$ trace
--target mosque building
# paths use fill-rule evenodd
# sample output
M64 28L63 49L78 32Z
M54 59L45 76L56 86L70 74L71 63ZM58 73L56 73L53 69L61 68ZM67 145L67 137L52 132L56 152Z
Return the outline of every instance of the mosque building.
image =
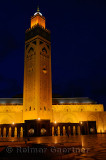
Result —
M48 135L46 136L53 135L51 136L58 135L64 135L69 134L71 135L76 134L80 135L81 134L87 134L106 133L106 114L103 104L99 104L96 102L86 97L84 98L52 98L52 94L51 57L51 35L50 31L46 27L45 18L40 12L39 7L36 13L31 18L31 23L30 28L26 30L25 35L25 47L24 70L24 81L23 98L0 98L0 137L12 137L35 136L41 136Z

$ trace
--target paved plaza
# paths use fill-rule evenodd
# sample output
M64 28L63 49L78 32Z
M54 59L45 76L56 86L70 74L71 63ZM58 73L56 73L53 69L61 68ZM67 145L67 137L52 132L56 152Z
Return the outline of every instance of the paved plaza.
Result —
M78 159L85 160L106 160L106 134L99 134L95 135L87 135L83 136L85 135L77 136L70 136L69 138L65 136L66 137L49 137L39 138L41 137L35 138L31 138L38 143L51 143L53 146L53 143L58 144L58 143L62 145L63 144L65 146L66 150L70 148L71 146L71 149L74 145L74 147L72 151L74 153L71 153L61 156L62 159L67 159L80 160ZM81 144L83 149L81 150L80 151L80 146ZM86 150L83 150L84 148ZM75 147L78 146L79 146L79 147ZM59 158L58 156L57 159ZM58 153L58 150L57 151Z
M4 138L6 139L0 138L0 148L2 148L2 146L11 147L24 147L28 148L28 146L37 145L41 145L40 148L42 146L47 148L47 150L45 150L45 154L49 155L46 157L46 159L52 159L57 160L61 159L76 160L106 160L106 134L98 134L96 135L84 135L74 136L74 135L69 137L65 136L61 136L45 137L38 137L30 138L30 140L25 143L24 139L16 139L12 138L10 139ZM45 156L38 158L39 160L41 159L45 159L45 157ZM24 150L21 150L22 154L24 154L23 151ZM36 160L36 156L32 158ZM12 142L7 142L7 140L9 140ZM10 153L8 153L9 155L10 157ZM6 150L7 152L9 151L7 150ZM18 151L19 153L19 148ZM48 150L49 148L49 152ZM49 156L49 158L47 157Z

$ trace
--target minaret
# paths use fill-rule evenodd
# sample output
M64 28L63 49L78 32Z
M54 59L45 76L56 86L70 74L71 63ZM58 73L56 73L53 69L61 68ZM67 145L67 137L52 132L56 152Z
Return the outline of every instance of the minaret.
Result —
M23 103L24 107L23 112L23 119L26 120L39 119L37 118L44 119L50 119L51 121L52 100L52 93L51 74L51 40L50 31L46 29L45 18L40 12L39 7L38 7L36 12L32 18L31 16L31 24L30 29L26 30L25 37L25 50L24 69L24 90Z

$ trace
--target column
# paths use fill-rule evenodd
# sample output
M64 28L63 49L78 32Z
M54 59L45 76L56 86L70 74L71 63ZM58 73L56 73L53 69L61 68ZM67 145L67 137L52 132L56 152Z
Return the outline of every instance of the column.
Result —
M23 127L21 127L20 130L20 137L23 138Z
M77 127L78 135L82 134L81 133L80 128L80 126Z
M14 134L15 139L17 136L17 127L15 127Z
M6 137L6 127L4 127L3 130L3 137Z
M11 132L11 127L9 127L9 130L8 137L11 137L12 133Z
M58 136L60 136L60 127L58 125Z
M75 126L73 126L73 135L77 134L75 132Z
M63 125L63 136L66 135L65 125L64 127Z
M52 126L52 136L54 136L54 126Z
M71 133L71 129L69 125L68 127L68 133L70 136Z

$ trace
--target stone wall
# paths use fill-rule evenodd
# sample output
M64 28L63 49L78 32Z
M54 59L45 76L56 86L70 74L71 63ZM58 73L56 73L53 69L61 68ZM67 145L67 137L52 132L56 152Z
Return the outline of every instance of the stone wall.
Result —
M0 105L0 124L6 124L19 123L23 123L23 105Z
M77 123L85 121L96 121L96 124L97 132L100 133L106 132L106 112L103 111L103 105L88 105L90 106L84 105L52 105L53 113L53 122L60 123ZM96 108L97 110L94 109ZM90 110L91 108L91 112ZM84 110L81 110L82 109Z

